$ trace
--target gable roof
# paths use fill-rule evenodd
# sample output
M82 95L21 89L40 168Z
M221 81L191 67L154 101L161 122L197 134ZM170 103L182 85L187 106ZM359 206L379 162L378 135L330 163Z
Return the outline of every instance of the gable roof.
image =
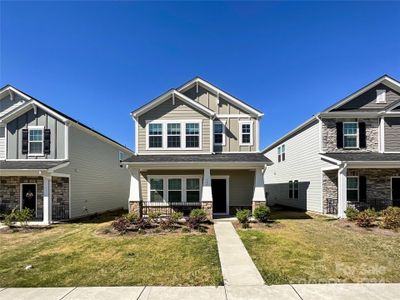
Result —
M55 116L64 122L68 121L72 124L81 129L83 129L92 133L99 138L103 139L110 143L115 145L129 152L133 153L133 151L125 146L99 132L80 122L56 109L29 95L14 87L9 84L0 89L0 99L2 99L5 91L10 91L18 93L22 97L28 100L28 102L8 113L0 118L0 123L5 120L12 118L19 113L24 112L31 109L33 104L34 105Z
M196 85L196 84L200 84L201 85L207 89L211 90L222 96L229 102L236 105L251 114L257 116L255 117L261 118L264 114L264 113L256 109L250 105L241 100L236 97L233 96L227 92L221 89L207 81L199 77L196 77L181 86L177 88L178 91L183 92Z
M390 105L385 108L385 111L388 112L389 112L397 108L398 107L400 107L400 99L394 102Z
M337 102L323 111L324 112L329 112L349 102L357 97L381 83L384 84L394 90L398 92L400 92L400 82L386 74L368 84L350 95Z
M172 97L176 97L178 98L190 106L204 113L209 116L214 116L215 114L216 113L199 103L191 99L173 88L165 93L149 102L137 109L131 112L131 115L135 118L154 108L165 101L171 98Z

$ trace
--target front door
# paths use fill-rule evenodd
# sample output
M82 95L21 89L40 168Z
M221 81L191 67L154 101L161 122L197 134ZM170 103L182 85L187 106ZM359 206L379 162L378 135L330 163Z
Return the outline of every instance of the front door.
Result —
M213 207L213 213L218 214L225 214L227 213L226 208L227 199L226 194L227 196L226 183L226 179L212 179L211 182L212 187Z
M400 177L398 178L392 178L392 192L393 206L400 206Z
M22 184L22 209L27 208L28 208L36 212L36 185L34 184Z

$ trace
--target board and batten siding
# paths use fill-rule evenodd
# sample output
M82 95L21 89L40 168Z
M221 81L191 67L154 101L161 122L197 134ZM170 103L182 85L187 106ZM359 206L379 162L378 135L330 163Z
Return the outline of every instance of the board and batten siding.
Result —
M162 103L139 117L138 128L138 152L155 153L155 154L164 153L184 152L197 153L210 153L210 118L197 110L187 105L182 101L176 98L174 104L171 98L166 100ZM155 120L168 120L172 121L177 120L197 120L201 121L202 146L201 150L188 149L170 150L166 149L160 150L156 150L152 149L146 150L146 121L153 121ZM184 134L185 129L181 127L181 134Z
M390 117L385 117L384 137L385 143L385 152L400 152L400 118Z
M278 204L311 211L322 212L322 192L321 179L322 173L321 168L328 166L329 164L322 161L319 154L320 150L320 146L319 142L320 136L319 131L319 123L316 119L316 121L307 126L299 132L275 147L269 150L265 155L273 162L272 166L267 167L264 175L265 185L267 194L267 201L269 205ZM289 199L289 181L295 181L297 179L299 183L299 199ZM286 157L284 162L278 162L277 148L284 143L286 149L285 154Z
M124 152L126 157L131 155L130 151L125 151L75 127L70 125L69 132L69 159L70 163L67 167L57 170L58 173L63 173L70 174L71 190L71 216L72 218L119 208L127 208L130 180L129 171L125 168L121 168L118 157L119 151Z
M7 159L65 159L65 124L56 118L37 107L37 112L35 116L33 108L27 112L7 123ZM50 129L51 134L50 143L50 154L46 154L42 156L30 156L27 154L22 154L22 130L27 128L30 126L44 126L44 129Z

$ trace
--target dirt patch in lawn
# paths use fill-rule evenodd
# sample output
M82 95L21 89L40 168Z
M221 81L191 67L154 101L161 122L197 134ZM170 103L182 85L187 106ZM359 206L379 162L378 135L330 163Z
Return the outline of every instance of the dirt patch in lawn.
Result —
M348 230L363 234L370 234L370 233L379 235L390 236L396 236L400 237L400 231L398 230L394 230L382 228L377 225L375 225L371 227L366 228L358 226L355 222L348 221L348 220L343 219L341 220L336 220L335 222L338 227Z

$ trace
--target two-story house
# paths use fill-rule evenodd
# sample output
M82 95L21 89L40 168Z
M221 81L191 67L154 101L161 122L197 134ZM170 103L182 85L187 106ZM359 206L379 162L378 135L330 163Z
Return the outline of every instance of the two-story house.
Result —
M135 126L135 154L122 163L130 170L131 178L129 205L131 211L148 212L148 208L162 211L166 209L188 211L192 208L201 207L205 209L210 217L214 215L226 215L234 212L239 208L256 206L260 203L265 203L263 172L270 162L259 150L259 123L263 113L206 81L199 78L195 78L180 87L168 91L131 113Z
M19 209L28 208L34 211L35 219L39 222L48 224L55 220L73 218L113 209L127 207L126 200L129 194L129 174L126 169L120 168L120 160L130 156L133 152L120 144L42 102L11 86L8 85L0 89L0 213L8 212L15 208Z
M385 75L319 113L266 148L263 152L275 164L265 171L267 199L268 204L279 204L324 213L335 214L343 218L345 209L350 205L359 208L373 207L380 209L390 205L400 205L400 82Z

